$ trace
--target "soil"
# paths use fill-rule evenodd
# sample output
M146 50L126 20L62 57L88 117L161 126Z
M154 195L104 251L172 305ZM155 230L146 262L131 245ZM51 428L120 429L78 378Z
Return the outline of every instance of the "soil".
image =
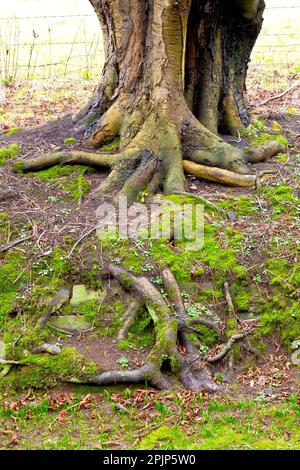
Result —
M0 197L0 211L6 212L15 223L21 226L29 221L39 234L38 244L40 245L42 254L54 247L62 236L71 234L76 240L95 226L95 212L98 203L87 196L83 198L80 207L71 199L64 198L64 193L55 182L48 183L32 177L26 177L13 173L9 165L0 168L1 187L0 194L9 193L10 197L6 199ZM244 373L239 370L235 370L229 373L226 388L229 393L238 397L256 394L263 390L269 389L274 380L278 384L274 395L287 396L297 391L297 380L299 384L299 372L291 367L289 357L274 338L261 361ZM64 140L74 135L73 125L71 115L52 122L48 122L33 129L24 129L10 137L0 136L0 146L7 146L11 143L20 143L21 153L11 163L20 159L31 158L55 150L65 149ZM89 359L94 361L105 371L118 368L117 363L122 354L115 341L107 337L94 337L92 333L62 340L64 346L74 346ZM241 253L241 261L252 265L261 263L260 250L270 238L282 233L283 228L279 221L273 221L267 225L263 217L259 215L251 220L242 218L231 221L231 227L247 233L248 241L253 249L251 259ZM225 200L230 196L253 196L253 190L245 188L230 188L217 184L198 180L188 175L187 179L190 191L211 201ZM268 182L281 179L288 185L293 185L293 172L288 163L280 163L276 158L256 166L259 171L268 169L276 172L267 178ZM293 132L293 136L289 138L290 145L289 156L300 149L300 118L296 116L282 114L278 120L287 135ZM146 349L133 349L126 352L130 368L139 367L143 362L147 353ZM85 175L92 191L97 187L107 174L96 171ZM76 134L77 142L66 147L70 150L88 150L83 143L83 136ZM286 228L296 239L299 235L298 225L292 224ZM243 138L237 145L242 146L247 143ZM257 206L264 210L260 201L257 196ZM226 140L234 144L231 137L224 136ZM273 379L274 375L280 375L281 379ZM231 384L238 383L237 391ZM52 195L56 196L56 201L52 202ZM296 191L300 194L299 186Z

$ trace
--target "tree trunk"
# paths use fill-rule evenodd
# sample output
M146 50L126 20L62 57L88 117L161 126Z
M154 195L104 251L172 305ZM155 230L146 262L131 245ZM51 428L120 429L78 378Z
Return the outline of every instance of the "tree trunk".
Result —
M264 1L210 0L194 0L186 2L188 10L188 19L181 11L181 18L188 24L183 38L182 65L185 69L184 79L185 97L189 108L205 127L214 132L233 134L247 122L249 118L244 99L244 95L248 65L251 53L261 29L263 21L262 15L265 7ZM146 66L145 61L146 57L144 47L149 17L149 2L139 0L123 2L95 0L90 0L100 21L102 27L106 60L100 83L90 101L77 116L79 120L88 115L88 119L84 121L86 127L103 114L116 98L120 88L127 82L127 89L134 94L136 90L135 83L139 73L138 67ZM132 38L135 34L137 42L132 50ZM130 61L124 62L127 48ZM133 25L141 25L134 30ZM117 31L122 32L118 39Z
M247 71L251 53L261 29L263 21L262 15L265 7L264 1L231 1L213 0L203 1L193 0L189 18L186 60L186 98L190 108L203 125L215 133L219 131L222 133L235 134L237 130L247 123L249 118L244 99Z
M217 135L219 131L233 134L247 122L248 116L244 100L245 81L251 52L262 25L262 15L265 4L262 0L90 0L97 14L103 31L105 54L105 64L100 82L93 96L76 117L77 127L84 131L88 144L99 148L116 137L120 137L120 152L108 160L107 156L90 155L90 164L95 166L109 166L112 170L107 180L95 193L95 197L117 191L128 197L131 203L141 191L155 192L162 185L165 193L185 191L185 181L182 160L190 160L198 164L215 167L244 175L252 174L246 155L226 143ZM51 164L69 162L80 163L81 155L64 153L51 155ZM40 158L37 162L26 162L26 169L33 170L43 166ZM88 165L89 157L85 153L84 160Z
M185 193L184 167L207 179L230 184L251 185L256 179L249 168L249 161L255 162L283 149L278 143L245 154L227 144L217 135L218 131L235 133L247 120L248 116L244 100L246 74L251 52L262 24L264 0L90 0L99 18L103 31L106 60L101 81L90 100L77 116L77 126L83 129L90 145L99 148L116 137L120 137L120 148L116 153L60 152L24 161L23 170L36 171L58 164L79 164L111 169L110 174L93 195L97 198L116 193L127 197L129 204L138 199L141 192L155 193L161 186L166 194ZM204 388L216 391L209 369L187 334L195 331L194 326L201 324L213 329L224 343L223 334L219 324L200 318L190 318L187 314L176 280L168 268L163 271L163 283L171 301L167 301L157 288L145 277L137 278L120 266L108 265L108 271L125 289L137 293L137 305L143 304L152 318L156 336L156 342L142 367L132 371L113 371L86 378L86 383L100 384L148 381L160 388L167 388L170 384L163 371L164 361L169 360L172 371L185 386L198 391ZM247 332L225 338L226 344L216 357L209 358L208 362L214 363L228 353L234 343L244 338ZM137 309L134 304L133 313L128 318L129 325ZM127 331L125 324L119 336L123 338ZM185 349L181 353L178 343Z

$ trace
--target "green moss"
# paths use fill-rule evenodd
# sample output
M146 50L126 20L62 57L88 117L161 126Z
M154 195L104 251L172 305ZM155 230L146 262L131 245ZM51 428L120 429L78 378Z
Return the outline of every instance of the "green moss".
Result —
M20 370L14 370L6 377L2 380L1 385L4 387L10 387L15 389L32 388L42 388L56 385L57 383L65 381L74 377L80 377L86 375L94 375L99 373L97 366L93 363L89 363L82 355L72 348L64 348L60 354L56 356L29 354L24 361L28 366L21 367Z
M13 253L8 253L0 266L0 325L2 325L8 313L10 313L13 308L20 287L22 283L26 283L30 274L23 271L26 264L26 260L23 254L18 252Z
M64 143L66 145L71 145L77 141L75 138L71 137L66 139L65 138Z
M260 321L260 329L263 335L272 335L276 333L279 335L284 345L291 351L291 346L294 341L300 339L300 308L298 302L292 302L289 306L288 304L282 305L278 298L275 297L268 302L263 302L261 309L262 317Z
M230 227L227 227L225 231L225 235L227 243L230 247L236 250L240 250L242 242L245 240L245 235L241 232Z
M24 162L17 162L13 164L12 167L15 172L18 173L22 174L24 171Z
M0 166L4 165L8 160L17 156L21 149L20 145L16 143L14 144L9 145L9 147L0 149Z
M300 310L299 303L294 299L294 295L300 284L300 262L290 263L284 259L275 258L266 261L265 265L265 269L268 276L270 285L273 291L273 296L268 299L263 301L259 309L259 313L262 314L261 323L261 332L266 335L278 333L286 347L290 348L293 341L300 338Z
M55 247L52 254L44 258L42 258L37 262L32 265L33 273L35 280L35 285L41 287L47 286L47 288L50 292L54 293L61 287L62 283L65 285L67 277L73 273L73 269L70 261L66 253L63 249L59 247Z
M256 147L261 146L267 143L272 141L276 141L286 147L288 145L288 141L287 140L284 136L272 133L268 134L269 133L262 133L262 134L251 142L252 145Z
M286 154L281 153L277 155L276 158L278 162L284 164L282 163L286 163L288 158L287 154Z
M76 180L65 186L66 190L70 191L72 198L73 199L77 201L81 200L83 196L84 196L89 193L90 189L90 185L86 179L83 175L79 175Z
M272 204L273 210L273 215L276 216L280 215L282 213L293 215L297 214L297 212L300 206L300 199L296 196L292 187L283 185L281 186L273 187L269 187L265 189L264 194L268 201Z
M7 130L5 134L8 136L11 136L19 132L21 129L17 127L13 127L15 128L9 128L11 129Z
M253 119L253 122L245 128L242 128L240 131L241 136L244 137L252 138L257 136L258 132L263 130L266 128L265 123L264 121L256 119Z
M250 292L246 289L243 289L239 292L238 292L234 299L236 307L237 307L238 311L242 312L246 312L249 311L250 304L251 300L251 296Z
M76 307L76 312L85 316L87 318L85 319L93 320L96 318L99 311L99 301L97 300L91 300L81 304Z
M110 152L118 150L120 145L120 139L121 138L117 137L110 143L100 148L101 152Z
M217 345L219 340L218 335L214 330L203 325L201 325L197 327L197 331L199 332L200 342L203 345L209 348L211 348Z
M93 171L92 169L84 166L59 165L55 165L57 166L35 173L29 173L28 176L35 177L42 180L47 182L62 179L62 181L59 188L69 193L74 200L77 201L81 200L83 196L89 193L90 189L90 186L84 175L87 172Z
M147 348L153 344L154 340L154 336L153 323L147 311L143 311L135 322L129 330L128 339L130 346Z
M69 177L75 174L79 174L82 175L86 172L91 170L90 168L83 166L73 165L75 166L69 165L56 165L48 169L40 171L36 173L29 173L28 176L36 177L44 181L49 181L54 180L65 177Z
M218 207L219 206L228 211L232 211L236 213L236 215L240 217L256 215L258 212L257 201L253 198L246 196L240 196L239 198L231 199L222 201L218 203Z

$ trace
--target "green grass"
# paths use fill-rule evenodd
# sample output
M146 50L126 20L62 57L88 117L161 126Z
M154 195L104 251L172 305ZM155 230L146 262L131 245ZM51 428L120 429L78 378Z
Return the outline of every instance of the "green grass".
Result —
M0 408L0 424L3 430L16 419L18 443L13 446L18 449L78 450L83 449L122 449L177 450L181 449L194 450L200 449L207 450L244 450L255 449L259 450L300 449L300 436L299 421L300 411L295 395L285 402L269 405L247 400L242 401L214 400L204 401L201 395L194 394L192 401L180 398L175 394L166 394L144 395L144 399L138 406L135 401L136 392L125 389L118 391L99 393L87 398L85 388L83 396L78 393L62 394L59 401L49 395L36 395L32 402L18 403L18 397L4 398L8 405L2 404ZM9 444L11 435L0 434L0 448L6 448ZM145 405L148 409L146 422L141 415ZM121 412L115 405L119 402L123 402L125 411ZM85 409L81 404L83 399L87 400L88 405ZM12 407L8 406L12 401L16 404Z

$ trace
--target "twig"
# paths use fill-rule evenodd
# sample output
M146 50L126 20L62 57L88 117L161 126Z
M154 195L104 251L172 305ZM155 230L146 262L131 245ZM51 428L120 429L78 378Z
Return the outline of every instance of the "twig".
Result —
M143 302L139 302L135 301L129 307L125 315L125 320L123 325L119 332L117 339L119 342L125 339L128 333L128 331L130 327L133 323L141 306L143 306Z
M17 362L19 361L8 360L0 359L0 365L10 365L25 366L30 364L25 363Z
M99 226L94 226L94 227L81 237L76 242L73 246L68 255L68 257L69 259L72 255L77 246L86 238L90 235L96 230L99 228L102 228Z
M23 243L33 238L33 236L28 236L30 237L27 237L16 240L1 247L0 248L0 253L6 252L7 251L14 247Z
M228 311L229 317L233 317L233 315L238 322L239 320L239 318L237 316L234 305L232 299L228 282L225 282L224 285L225 296L228 307Z
M263 106L269 103L270 102L274 101L281 98L298 87L299 87L300 83L298 83L294 85L278 95L272 97L267 99L260 103L259 103L257 107Z

